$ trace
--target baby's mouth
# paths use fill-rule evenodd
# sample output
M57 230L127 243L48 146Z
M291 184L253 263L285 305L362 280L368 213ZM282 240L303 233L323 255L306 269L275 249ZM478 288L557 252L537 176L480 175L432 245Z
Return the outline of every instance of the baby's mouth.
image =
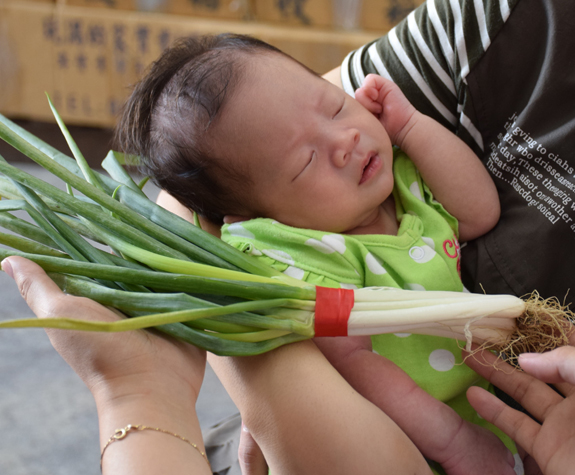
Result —
M359 184L361 184L369 179L373 174L377 168L378 161L379 162L377 154L373 154L369 156L369 157L362 171L361 178Z

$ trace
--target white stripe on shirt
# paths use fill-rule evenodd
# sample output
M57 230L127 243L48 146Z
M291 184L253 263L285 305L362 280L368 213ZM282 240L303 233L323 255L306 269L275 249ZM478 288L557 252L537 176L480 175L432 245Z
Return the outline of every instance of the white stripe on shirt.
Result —
M460 6L458 0L450 0L450 4L454 20L455 45L458 55L460 70L460 76L464 81L469 72L469 67L467 53L466 49L465 38L462 21L462 15Z
M482 137L476 126L472 123L471 119L462 112L461 111L460 118L460 122L463 127L467 130L478 145L482 151L484 149L484 145Z
M356 51L352 59L352 64L356 81L360 86L363 84L365 77L362 67L361 60L362 62L362 56L365 46L364 44L361 48Z
M392 79L381 58L377 50L376 43L373 43L368 49L368 53L373 64L375 68L379 75L384 77L392 81Z
M450 43L449 39L437 12L434 0L428 0L427 4L428 14L437 36L440 42L441 47L446 58L453 72L455 69L455 61L454 52Z
M499 0L501 15L504 23L507 20L510 14L509 3L508 5L508 0Z
M439 78L453 94L455 97L456 93L454 82L441 66L425 42L417 24L415 18L415 13L413 12L408 15L408 24L409 30L418 48L432 69Z
M490 39L487 27L483 2L482 0L474 0L474 4L476 13L476 16L480 32L481 38L482 43L484 51L488 51L487 50L490 44Z
M355 93L349 73L349 62L353 52L352 50L345 58L343 62L340 70L340 74L343 88L346 93L352 97L355 97Z
M397 36L396 29L394 28L388 33L388 38L393 49L402 64L408 73L426 97L438 111L442 115L452 124L456 124L457 120L455 116L444 106L431 89L407 55L400 42Z

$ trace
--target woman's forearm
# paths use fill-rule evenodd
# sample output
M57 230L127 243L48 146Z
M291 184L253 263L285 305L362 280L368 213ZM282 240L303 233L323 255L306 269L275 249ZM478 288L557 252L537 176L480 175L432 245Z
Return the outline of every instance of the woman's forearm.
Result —
M343 89L343 87L341 79L341 67L338 67L332 70L331 70L323 75L322 77L328 81L342 89Z
M119 429L125 428L128 424L162 429L168 433L152 430L130 430L124 438L113 442L106 448L102 461L103 475L156 475L162 473L168 473L172 475L187 475L191 473L202 475L210 475L211 471L207 462L200 452L205 452L200 427L194 407L195 401L194 397L188 398L185 392L160 391L152 390L146 394L115 397L96 397L99 420L101 451L105 447L110 437ZM182 440L172 434L177 434L190 442Z
M211 473L208 463L201 455L204 449L195 407L205 371L205 353L195 347L154 333L141 330L121 334L111 333L47 329L47 334L53 346L84 382L94 397L99 417L101 450L105 448L103 456L103 470L106 475L154 475L166 473L175 475L192 473L206 475ZM40 319L57 317L68 318L80 318L87 321L115 321L120 318L116 313L92 300L65 294L36 263L14 256L2 260L2 269L15 280L22 295L32 310ZM167 433L154 430L129 430L125 437L107 444L110 436L129 425L159 428ZM172 434L177 434L189 441L185 441ZM197 444L198 451L191 443Z

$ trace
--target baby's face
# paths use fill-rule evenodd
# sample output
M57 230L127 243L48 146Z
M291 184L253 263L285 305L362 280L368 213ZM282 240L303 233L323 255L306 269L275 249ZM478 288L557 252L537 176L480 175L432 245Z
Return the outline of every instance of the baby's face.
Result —
M319 77L315 76L295 62L278 54L266 54L250 58L243 80L223 110L213 132L215 153L239 165L239 170L250 178L245 218L263 217L272 218L288 225L331 232L344 232L365 225L377 215L380 206L391 193L393 186L392 163L392 148L389 137L378 119L340 89Z

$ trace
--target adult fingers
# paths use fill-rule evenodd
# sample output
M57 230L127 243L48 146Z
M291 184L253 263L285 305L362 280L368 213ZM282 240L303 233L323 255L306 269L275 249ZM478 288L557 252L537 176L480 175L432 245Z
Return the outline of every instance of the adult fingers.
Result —
M519 356L519 363L524 371L547 383L556 383L567 382L575 385L575 347L569 346L555 349L553 351L541 354L533 353L527 353Z
M246 427L242 423L242 427L238 452L240 467L243 475L268 475L268 467L263 454L259 446Z
M466 359L466 364L479 374L506 393L525 408L535 417L540 421L544 420L548 410L563 400L562 396L558 394L545 383L529 375L513 369L513 368L506 363L501 361L493 354L487 351L482 351L474 354Z
M65 297L65 295L56 284L52 281L41 267L35 263L27 259L16 256L5 258L2 262L2 269L14 279L22 296L25 300L33 312L40 318L44 318L52 316L59 299Z
M570 383L556 383L552 385L555 389L559 391L559 393L566 397L570 396L575 395L575 385L574 385Z
M529 453L533 453L533 447L541 426L527 415L513 409L508 406L492 394L479 387L471 387L467 392L467 398L471 405L478 413L484 419L498 427L522 447Z
M119 319L119 314L87 298L80 297L64 294L57 285L45 272L39 265L27 259L16 256L12 256L2 261L2 268L15 280L21 294L33 312L40 318L63 317L81 318L87 320L107 320L112 321Z

